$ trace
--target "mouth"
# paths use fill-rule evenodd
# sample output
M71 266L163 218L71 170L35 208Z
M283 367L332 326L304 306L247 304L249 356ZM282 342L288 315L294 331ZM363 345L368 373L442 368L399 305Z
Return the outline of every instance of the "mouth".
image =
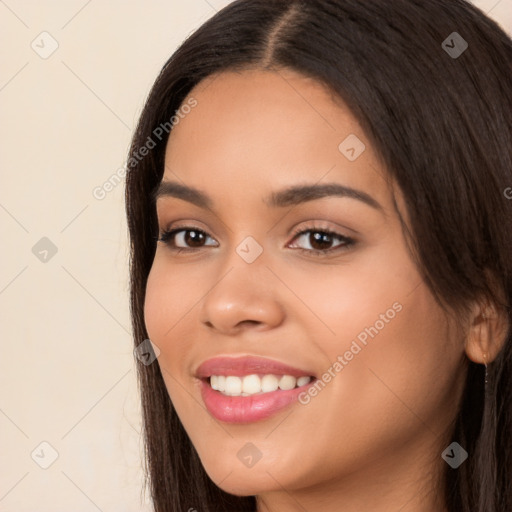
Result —
M310 371L298 369L272 360L252 357L222 357L208 360L199 367L196 376L201 382L201 395L204 403L209 413L218 420L230 423L246 423L258 421L268 418L297 401L298 396L318 379Z

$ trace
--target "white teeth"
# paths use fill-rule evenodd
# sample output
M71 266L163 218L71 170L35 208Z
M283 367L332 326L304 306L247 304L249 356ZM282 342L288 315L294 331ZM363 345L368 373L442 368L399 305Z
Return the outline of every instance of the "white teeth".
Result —
M277 376L272 374L268 374L261 377L255 374L251 374L243 377L234 376L214 375L210 376L210 384L213 389L229 396L247 396L281 390L290 390L307 384L311 381L311 377L307 376L303 376L298 378L289 375Z
M265 375L261 380L261 390L264 392L268 392L277 391L279 382L276 376L272 375Z
M297 386L299 387L309 383L311 379L309 376L302 376L304 377L299 377L297 380Z
M249 394L253 394L257 393L261 391L261 387L260 378L256 375L248 375L244 377L242 383L242 392Z
M242 381L239 377L233 376L227 376L225 380L225 387L224 391L226 395L236 396L240 395L242 391Z
M282 390L289 390L295 388L296 384L296 378L292 376L287 375L283 375L285 376L282 376L279 382L279 388Z

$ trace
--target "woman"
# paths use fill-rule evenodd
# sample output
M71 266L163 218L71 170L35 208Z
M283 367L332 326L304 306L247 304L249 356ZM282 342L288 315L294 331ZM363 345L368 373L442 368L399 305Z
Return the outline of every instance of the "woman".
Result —
M147 350L139 365L150 486L156 511L314 511L509 512L512 508L512 342L510 333L512 281L512 204L506 191L512 186L512 46L510 38L478 9L462 0L308 0L237 0L215 15L187 39L164 66L144 107L131 149L127 179L127 211L131 242L131 302L135 344Z

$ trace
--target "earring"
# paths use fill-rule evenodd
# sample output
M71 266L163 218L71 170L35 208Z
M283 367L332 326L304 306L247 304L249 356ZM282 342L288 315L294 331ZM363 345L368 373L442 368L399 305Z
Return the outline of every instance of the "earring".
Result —
M488 381L488 367L486 359L487 359L486 354L483 355L483 356L485 368L485 385L487 385Z

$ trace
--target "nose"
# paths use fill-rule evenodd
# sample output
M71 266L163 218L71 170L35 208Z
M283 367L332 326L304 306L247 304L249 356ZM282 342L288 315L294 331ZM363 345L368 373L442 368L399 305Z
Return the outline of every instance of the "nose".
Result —
M267 330L277 327L283 322L285 315L283 306L278 295L278 282L272 272L267 269L265 264L260 261L249 264L230 259L231 264L226 268L221 277L211 288L202 301L201 314L201 322L208 327L226 335L236 335L247 329Z

